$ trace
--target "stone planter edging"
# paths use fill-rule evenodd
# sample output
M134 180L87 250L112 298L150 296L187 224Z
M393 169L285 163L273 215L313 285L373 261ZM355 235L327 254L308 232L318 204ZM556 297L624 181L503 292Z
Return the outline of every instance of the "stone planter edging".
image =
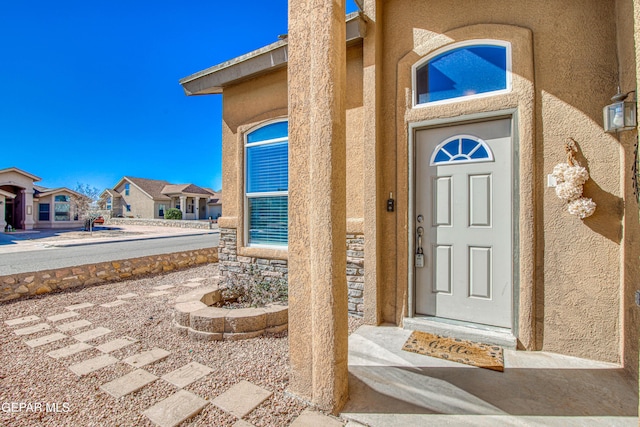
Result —
M272 304L265 307L253 308L230 309L210 306L222 300L220 289L215 288L205 288L179 297L175 302L172 327L177 333L188 336L192 339L208 341L219 340L236 340L252 338L268 333L275 333L287 330L288 324L288 306Z

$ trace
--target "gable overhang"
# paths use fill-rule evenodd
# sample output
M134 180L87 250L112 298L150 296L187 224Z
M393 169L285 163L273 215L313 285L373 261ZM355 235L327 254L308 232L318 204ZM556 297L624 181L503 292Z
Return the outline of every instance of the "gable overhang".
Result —
M13 172L20 174L26 177L31 179L34 183L35 182L41 181L41 178L15 167L9 167L11 168L0 169L0 174L6 173Z
M225 87L286 67L288 60L288 41L284 39L199 72L179 80L187 96L198 95L221 94ZM348 46L362 41L366 31L365 21L358 11L346 16L346 37Z

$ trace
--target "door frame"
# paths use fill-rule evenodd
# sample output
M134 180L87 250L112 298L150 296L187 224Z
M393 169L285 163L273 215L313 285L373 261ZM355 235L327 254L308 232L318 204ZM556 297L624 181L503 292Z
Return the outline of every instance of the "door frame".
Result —
M513 147L512 154L512 180L511 184L512 198L512 243L514 263L512 267L512 326L508 332L518 338L519 332L520 270L520 248L519 225L520 200L519 183L520 159L520 144L518 132L518 112L516 108L496 111L477 113L450 118L436 119L409 123L408 132L408 225L407 230L408 254L409 258L407 264L408 285L407 296L407 314L409 318L424 318L429 316L416 315L415 305L416 282L414 265L415 243L415 202L417 185L415 181L415 135L417 131L427 130L441 127L467 124L505 118L512 119L511 134ZM444 319L442 321L465 325L471 323ZM486 329L504 331L504 328L499 328L487 326Z

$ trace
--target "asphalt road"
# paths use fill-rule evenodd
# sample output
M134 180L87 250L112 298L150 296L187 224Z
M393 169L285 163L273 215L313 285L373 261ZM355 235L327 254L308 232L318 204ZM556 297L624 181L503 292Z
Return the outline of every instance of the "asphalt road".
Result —
M51 247L40 250L34 250L26 252L4 253L0 255L0 276L26 272L30 272L88 264L133 258L138 257L214 247L218 247L219 233L212 234L160 237L151 239L77 245L78 246Z

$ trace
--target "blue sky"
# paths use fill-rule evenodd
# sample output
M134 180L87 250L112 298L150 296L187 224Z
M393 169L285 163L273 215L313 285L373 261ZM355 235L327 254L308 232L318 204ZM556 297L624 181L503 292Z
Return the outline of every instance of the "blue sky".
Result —
M221 188L221 95L187 97L177 81L181 78L278 40L276 36L287 32L287 0L228 2L205 0L182 2L162 0L93 2L72 0L62 2L22 0L4 3L0 15L0 169L14 166L41 177L43 186L75 188L78 182L102 189L114 185L123 175L166 180L175 183L191 183L216 189ZM347 11L356 11L353 1L347 1Z

